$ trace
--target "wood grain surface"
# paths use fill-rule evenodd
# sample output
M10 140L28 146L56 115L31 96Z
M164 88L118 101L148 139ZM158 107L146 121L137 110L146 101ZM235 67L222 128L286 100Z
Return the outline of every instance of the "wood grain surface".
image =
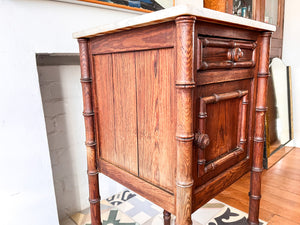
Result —
M98 96L97 101L97 107L99 111L98 115L99 132L98 136L100 140L100 146L101 157L112 163L137 175L138 171L137 135L136 110L136 98L135 63L134 65L135 57L134 53L126 53L122 54L119 53L98 55L94 57L94 63L96 82L96 92Z
M175 99L175 90L174 67L172 63L174 62L174 49L164 49L136 52L137 74L136 80L137 88L138 139L139 159L139 176L144 179L169 191L174 193L175 173L176 152L174 150L176 147L175 136L176 120L175 108L176 104Z
M293 225L300 224L300 218L299 214L300 206L300 172L299 168L300 152L300 148L294 148L269 169L264 171L262 174L262 195L260 207L260 219L261 219L273 225L283 225L281 224ZM217 199L236 208L245 212L248 210L248 193L250 182L250 173L248 173L224 191L215 197Z

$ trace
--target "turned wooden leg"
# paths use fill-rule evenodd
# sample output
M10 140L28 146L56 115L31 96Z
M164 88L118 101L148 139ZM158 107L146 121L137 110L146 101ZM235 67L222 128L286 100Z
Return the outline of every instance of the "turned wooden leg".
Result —
M266 106L267 81L269 74L269 48L271 33L267 32L261 34L258 41L261 58L258 69L257 82L257 88L256 111L256 120L254 136L253 159L251 174L251 179L249 197L249 210L248 225L259 225L259 209L261 194L261 174L263 170L263 160L264 138L264 133L265 113L267 109Z
M176 84L177 118L176 137L177 147L176 196L176 225L192 225L191 215L192 213L192 193L194 181L192 172L193 162L193 144L194 138L193 119L193 94L195 86L194 75L194 64L193 60L194 54L194 40L195 22L196 18L192 16L181 16L176 18L176 40L177 62L176 67L177 71Z
M94 128L94 115L92 101L92 80L89 73L88 50L88 45L86 39L79 39L80 58L81 68L81 79L83 98L83 106L84 112L83 112L85 124L86 138L87 162L87 168L89 187L89 196L91 217L91 221L92 225L101 225L100 204L99 183L98 178L97 157L96 150L96 146Z
M163 213L164 225L170 225L171 219L171 213L170 213L167 211L165 209Z

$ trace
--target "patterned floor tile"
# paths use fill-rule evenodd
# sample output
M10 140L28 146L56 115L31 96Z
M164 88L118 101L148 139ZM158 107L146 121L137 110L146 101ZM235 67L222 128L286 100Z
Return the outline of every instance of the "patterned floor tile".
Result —
M100 204L101 202L101 211L107 210L112 208L114 206L111 204L106 200L101 200Z
M80 212L76 213L71 216L70 215L70 219L74 221L77 225L87 225L91 224L91 219L90 212L89 208L84 210L83 210ZM113 207L110 203L105 200L101 200L101 208L100 206L101 212L101 218L102 218L104 214L110 211Z
M141 224L143 224L152 218L159 214L162 214L163 210L163 209L159 207L142 197L138 195L137 195L117 206L117 208L133 219L137 222Z
M226 206L225 204L215 199L213 199L211 200L199 209L192 214L192 220L200 224L206 224L217 214Z
M137 223L131 218L116 208L115 208L108 211L103 214L102 215L102 225L140 225Z
M215 215L213 219L209 221L207 225L248 225L247 220L247 214L241 211L227 205L227 206L222 209L217 215ZM267 223L263 221L260 221L260 225L267 225Z
M128 190L126 190L122 192L112 196L111 197L106 199L107 201L108 202L114 206L117 206L128 200L133 197L137 195L136 194Z
M141 225L162 225L164 224L163 215L161 212L160 214L159 214L156 216L152 218L146 222ZM171 219L171 225L175 225L175 218L172 214ZM197 225L199 224L194 224Z
M101 213L102 225L164 225L163 216L163 209L154 204L142 197L130 191L127 190L101 201ZM214 199L213 199L192 214L193 225L247 225L247 214L243 212ZM89 211L85 210L83 212L74 214L71 218L78 225L91 225ZM175 216L171 215L171 225L175 225ZM267 225L267 222L261 222L260 225Z

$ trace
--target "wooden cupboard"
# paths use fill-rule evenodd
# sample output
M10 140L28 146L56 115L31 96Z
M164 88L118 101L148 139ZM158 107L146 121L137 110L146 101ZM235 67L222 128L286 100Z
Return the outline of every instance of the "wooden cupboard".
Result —
M176 215L176 225L190 225L192 213L247 172L252 169L250 193L249 224L258 224L258 217L260 194L260 175L262 171L262 153L264 141L264 122L266 107L266 91L268 72L269 47L272 27L257 22L253 25L230 22L230 18L226 21L218 20L220 15L207 17L200 12L196 13L192 10L173 14L162 19L157 19L163 12L158 13L153 21L92 34L75 35L79 42L82 76L81 80L82 84L88 160L88 170L92 224L100 225L100 200L98 178L99 171L110 177L165 209L164 216L165 224L170 224L170 213Z

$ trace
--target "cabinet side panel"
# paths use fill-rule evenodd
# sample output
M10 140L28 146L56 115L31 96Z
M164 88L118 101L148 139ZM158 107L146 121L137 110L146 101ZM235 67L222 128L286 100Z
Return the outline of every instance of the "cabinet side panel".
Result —
M109 162L134 174L138 175L137 160L137 136L136 113L136 99L135 62L134 53L124 53L120 54L112 54L98 55L94 57L97 99L99 113L97 115L99 131L100 147L99 145L101 158Z
M100 157L108 160L112 162L115 162L118 156L115 147L115 127L114 112L113 93L113 89L112 62L112 54L107 54L105 55L97 55L93 57L94 79L96 102L95 110L97 126L98 149L100 149Z
M175 181L175 169L174 165L176 161L175 125L175 100L174 61L174 48L146 51L136 52L137 80L138 130L139 162L139 173L140 177L152 183L173 193L173 189Z

